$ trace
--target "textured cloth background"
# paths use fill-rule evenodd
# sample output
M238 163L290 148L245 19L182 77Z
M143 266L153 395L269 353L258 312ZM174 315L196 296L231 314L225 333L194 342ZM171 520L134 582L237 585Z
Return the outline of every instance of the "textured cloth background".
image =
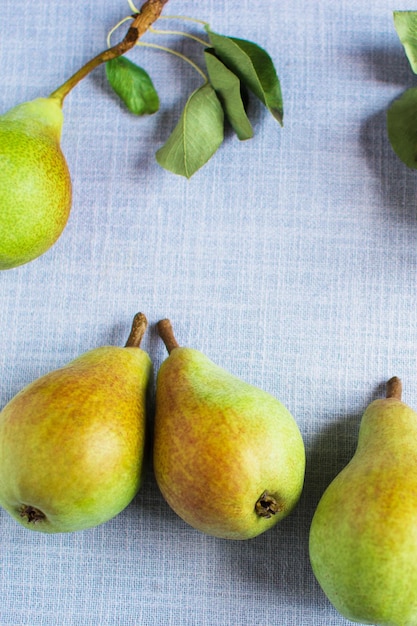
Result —
M155 162L154 153L168 137L190 92L202 83L198 74L178 59L159 51L136 48L128 56L149 71L161 96L161 112L146 119L133 118L110 91L101 67L75 88L65 101L62 143L73 177L74 201L69 223L57 244L36 262L0 274L0 406L31 380L100 344L124 344L135 311L145 311L151 325L142 346L150 352L156 372L166 353L153 325L165 316L172 318L179 343L200 349L229 371L279 397L296 416L308 452L305 490L296 511L271 531L248 542L230 542L201 535L182 522L162 500L149 469L140 495L117 518L97 528L73 534L49 536L24 530L4 512L0 512L0 626L267 626L348 624L330 605L313 577L308 560L308 532L313 511L325 487L353 454L362 410L384 391L385 380L396 374L404 380L404 400L417 408L417 279L417 174L405 168L390 149L385 130L385 113L390 102L415 80L393 27L392 10L415 8L404 0L344 0L257 2L246 0L170 0L164 14L187 14L208 21L214 30L254 41L269 50L281 79L286 121L283 129L252 99L250 107L256 138L242 144L230 133L214 158L189 181L166 172ZM1 1L0 22L1 112L24 100L47 95L105 46L108 29L131 11L124 0ZM173 37L147 40L171 45L199 61L199 44ZM183 26L172 22L159 24L163 28ZM198 26L184 26L201 35Z

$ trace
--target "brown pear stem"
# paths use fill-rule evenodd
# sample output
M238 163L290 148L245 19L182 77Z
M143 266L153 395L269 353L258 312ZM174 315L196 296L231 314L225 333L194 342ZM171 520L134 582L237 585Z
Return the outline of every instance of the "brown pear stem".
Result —
M175 348L180 347L174 335L172 325L169 319L163 319L158 322L157 327L158 333L165 345L169 354Z
M139 38L144 34L159 17L165 4L169 1L167 0L147 0L141 8L139 13L133 16L133 21L125 36L121 42L101 52L82 67L63 84L49 95L58 100L62 106L64 99L72 89L74 87L93 70L100 65L121 56L134 47Z
M139 348L144 335L148 325L147 319L144 314L139 312L134 317L130 333L125 345L125 347L134 347Z
M402 395L402 384L401 380L397 377L393 377L386 383L386 398L393 398L401 401Z

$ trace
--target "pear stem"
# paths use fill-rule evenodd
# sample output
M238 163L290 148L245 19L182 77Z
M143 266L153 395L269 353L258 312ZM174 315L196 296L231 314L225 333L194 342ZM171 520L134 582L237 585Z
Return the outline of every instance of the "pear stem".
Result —
M172 325L169 319L163 319L158 322L157 327L158 333L164 343L169 354L170 354L173 349L180 347L174 335Z
M397 377L393 377L386 383L386 398L393 398L401 401L402 395L402 384L401 380Z
M132 347L139 348L144 335L147 328L148 324L146 316L142 313L137 313L134 317L130 333L125 345L125 347Z
M165 4L169 1L167 0L146 0L138 14L134 16L133 22L129 28L123 40L117 44L101 52L82 67L63 84L49 95L50 97L58 100L62 106L64 99L73 88L94 69L100 65L106 62L121 56L134 47L139 38L144 34L159 17Z

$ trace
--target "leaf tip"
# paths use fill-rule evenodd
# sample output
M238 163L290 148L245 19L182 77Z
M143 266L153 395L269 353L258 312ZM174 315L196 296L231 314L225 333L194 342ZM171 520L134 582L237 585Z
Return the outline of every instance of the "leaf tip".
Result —
M283 111L280 109L279 109L273 108L275 109L270 109L270 111L274 118L277 120L281 127L285 126L284 125L284 120L283 122L284 115Z

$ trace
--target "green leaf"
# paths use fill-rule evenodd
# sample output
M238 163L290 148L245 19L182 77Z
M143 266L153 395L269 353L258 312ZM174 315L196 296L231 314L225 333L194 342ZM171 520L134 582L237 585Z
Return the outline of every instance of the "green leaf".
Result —
M232 127L240 140L245 140L253 137L253 130L244 107L241 95L241 83L238 77L221 62L215 55L213 49L207 49L205 52L205 59L210 81L217 93L222 104L227 117Z
M255 43L237 38L228 37L215 33L206 27L212 45L216 54L232 72L236 74L240 79L265 105L282 126L283 120L283 102L280 84L274 65L269 54Z
M410 63L413 72L417 74L417 11L396 11L393 13L394 17L394 25L400 40L404 47L406 55Z
M387 124L388 136L391 144L398 157L410 168L417 169L417 88L411 88L402 94L389 108L387 114Z
M189 178L210 159L222 143L224 136L224 116L223 109L214 89L209 83L205 84L192 93L186 104L180 120L167 141L156 153L156 160L164 168L175 173Z
M113 89L126 105L131 112L137 115L152 114L159 110L159 98L151 79L147 72L142 68L133 63L128 59L122 56L106 62L106 73L108 81Z

